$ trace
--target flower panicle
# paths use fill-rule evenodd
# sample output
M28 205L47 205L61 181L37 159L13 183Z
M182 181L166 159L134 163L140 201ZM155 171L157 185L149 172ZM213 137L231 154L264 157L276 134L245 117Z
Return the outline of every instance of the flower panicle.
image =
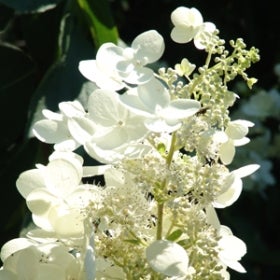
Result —
M7 242L1 249L1 258L4 264L0 271L0 275L9 279L27 278L40 279L49 276L53 279L198 279L203 277L214 279L230 279L229 268L242 273L247 272L240 262L246 251L246 244L232 233L228 227L220 224L216 210L231 206L240 196L243 186L243 178L252 174L260 167L256 164L250 164L231 171L229 166L233 161L237 147L247 144L250 140L247 135L254 123L241 119L231 120L230 109L240 97L228 88L228 84L239 75L252 87L256 79L247 77L246 70L259 60L258 50L254 48L247 50L243 40L230 41L232 52L226 50L225 41L219 37L219 31L213 23L204 21L202 15L196 8L179 7L170 14L174 27L171 32L171 39L180 44L192 42L198 50L207 53L205 64L201 66L195 65L191 58L184 58L173 67L161 68L155 73L148 65L158 62L163 55L165 46L163 37L155 30L149 30L137 36L129 46L121 46L111 43L104 43L99 49L95 59L80 61L79 71L97 87L83 102L77 100L60 102L58 112L43 110L44 119L37 121L33 127L33 135L43 142L53 144L54 149L46 165L37 164L36 168L22 172L16 182L17 189L24 198L32 216L33 227L24 236ZM94 160L94 164L88 163L88 157ZM87 162L82 156L87 153Z

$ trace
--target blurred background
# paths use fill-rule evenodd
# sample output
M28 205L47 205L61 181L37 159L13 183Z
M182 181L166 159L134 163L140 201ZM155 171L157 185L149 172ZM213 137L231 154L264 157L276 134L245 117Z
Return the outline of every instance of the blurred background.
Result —
M25 202L16 190L15 181L20 173L34 167L36 163L46 163L51 147L28 136L30 125L39 117L41 108L57 109L58 102L65 100L72 100L90 91L90 84L80 74L77 67L81 59L93 59L99 46L106 41L116 42L119 37L128 44L141 32L154 28L165 37L166 49L161 62L164 66L173 66L185 57L198 65L204 62L206 55L194 48L192 43L185 45L178 45L171 41L170 36L171 27L170 14L177 6L195 7L202 13L204 20L214 22L220 31L220 37L227 41L242 37L249 48L253 45L260 50L261 61L252 66L248 73L259 80L250 92L239 79L230 85L242 100L232 109L233 119L244 118L252 121L256 124L250 131L251 142L247 145L239 148L232 168L258 162L261 166L260 172L244 180L244 190L239 200L232 206L222 210L218 213L223 224L228 225L234 234L246 242L249 251L241 261L248 273L242 274L231 271L232 279L265 280L280 280L280 155L280 135L279 130L280 108L280 34L279 30L280 19L277 1L229 0L187 0L183 1L171 0L49 0L0 0L0 121L1 126L0 149L0 246L12 238L17 237L26 220L27 213Z

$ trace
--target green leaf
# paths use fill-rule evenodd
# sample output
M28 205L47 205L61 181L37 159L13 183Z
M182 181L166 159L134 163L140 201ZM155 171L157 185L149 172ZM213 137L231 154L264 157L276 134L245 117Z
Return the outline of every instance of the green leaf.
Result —
M49 109L57 112L59 103L65 101L70 101L77 99L81 96L87 96L89 91L91 91L96 88L93 83L89 83L81 74L78 69L78 65L81 60L93 57L95 51L92 46L88 41L83 31L79 25L75 24L75 21L71 15L67 14L63 18L61 22L61 28L58 45L59 51L59 56L56 62L51 65L41 81L35 93L30 106L31 115L28 127L30 128L34 122L42 118L42 114L41 113L42 109Z
M183 233L182 230L178 229L178 230L173 231L166 239L170 241L174 241L181 237L182 233Z
M55 8L59 2L63 1L61 0L0 0L0 4L1 3L13 9L18 12L23 13L41 13L47 11L47 10Z
M79 5L84 14L88 26L91 33L94 44L98 48L104 43L108 42L112 42L116 44L118 40L118 32L113 20L110 9L110 6L107 0L100 1L82 0L78 0Z
M23 52L18 48L12 45L5 43L0 43L0 59L1 63L0 72L0 89L1 111L0 110L1 127L3 134L0 139L1 162L6 160L6 155L8 156L9 152L20 138L24 131L25 125L27 118L28 105L35 86L35 82L36 69L33 61Z

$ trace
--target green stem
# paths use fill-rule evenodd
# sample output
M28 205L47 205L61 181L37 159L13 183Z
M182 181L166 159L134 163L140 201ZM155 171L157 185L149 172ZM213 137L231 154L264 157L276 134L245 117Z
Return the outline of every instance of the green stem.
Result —
M207 66L207 69L196 79L192 85L192 87L190 87L189 92L195 94L194 92L193 92L198 84L202 81L205 74L211 70L220 67L221 63L221 62L218 63L209 68L210 61L212 56L212 53L208 53L208 56L207 56L205 65ZM231 55L226 58L225 60L227 61L231 59L235 55L236 51L235 49L234 49Z
M163 220L163 215L164 203L158 203L157 208L157 229L156 238L157 240L161 240L162 238Z
M172 137L169 151L166 161L168 168L169 168L172 161L173 156L175 151L176 137L176 133L175 131L172 135Z
M157 240L163 239L162 238L163 220L163 214L164 206L164 202L158 202L157 209L157 229L156 236ZM168 155L166 159L167 167L169 168L172 161L173 156L175 151L176 135L175 131L172 135L172 137L169 151ZM164 190L166 186L167 182L165 179L162 184L162 190Z

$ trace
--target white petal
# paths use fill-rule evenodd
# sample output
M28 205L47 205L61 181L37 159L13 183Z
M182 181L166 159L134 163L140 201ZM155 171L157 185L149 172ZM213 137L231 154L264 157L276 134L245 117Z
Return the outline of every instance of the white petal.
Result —
M249 164L251 165L247 165L237 169L231 172L235 175L241 178L248 176L252 174L260 168L260 165L256 164Z
M93 92L89 97L88 108L90 116L94 122L102 126L109 127L116 125L119 121L125 119L128 113L127 109L119 100L118 94L115 92L110 90L106 90L98 89Z
M242 146L248 144L250 141L250 139L246 137L244 137L242 138L237 140L233 140L234 146L239 147L237 146Z
M150 131L158 133L166 132L171 133L177 130L181 127L181 123L182 122L178 121L168 124L164 119L156 118L150 118L152 119L148 119L145 121L145 125Z
M213 135L213 141L218 144L226 143L228 141L228 137L226 133L223 131L215 131Z
M152 112L155 113L156 109L159 108L163 108L168 106L170 101L170 96L167 90L163 85L161 82L156 79L152 79L147 83L143 85L139 85L138 88L138 95L140 100L142 101L146 108L148 108L148 112Z
M48 119L51 120L58 121L62 121L63 119L63 115L59 113L57 113L47 109L43 109L42 112L43 116Z
M177 99L179 100L175 100L171 101L170 106L164 109L164 113L166 117L166 119L184 119L194 115L196 113L197 113L200 108L200 104L198 101L189 99Z
M109 150L105 150L101 148L93 141L88 141L90 142L86 142L84 147L87 153L93 158L101 163L109 164L117 162L124 158L124 155L122 154L123 150L121 149L119 148L114 150L110 149Z
M120 76L124 79L132 72L133 72L135 68L135 64L134 66L133 61L129 60L125 60L118 62L118 64L116 65L116 69L117 69Z
M71 163L63 159L57 159L50 162L49 163L46 169L46 187L55 195L61 197L65 196L73 191L79 183L81 179L82 173L82 166L78 167L76 163Z
M29 194L26 200L26 203L30 211L36 215L40 216L47 215L48 212L52 204L58 203L58 199L46 190L44 189L37 189L39 190L35 190Z
M220 147L220 158L223 163L223 164L227 165L231 163L235 155L235 146L234 148L233 140L229 139L227 142L223 143Z
M131 46L135 51L136 49L136 54L135 58L136 60L140 60L144 58L147 62L148 63L152 63L158 60L162 55L164 51L165 46L164 45L164 40L162 36L155 30L150 30L145 32L144 32L137 36L133 41ZM145 65L146 63L142 64Z
M228 260L223 262L225 263L225 264L232 269L240 273L246 273L246 271L244 267L238 262L236 261L232 261Z
M147 247L146 252L146 257L149 264L155 271L163 274L169 276L183 276L187 274L188 268L189 258L184 248L178 244L170 241L164 240L157 240Z
M82 60L84 61L80 61L79 64L78 68L82 75L89 80L94 82L95 80L95 72L97 72L98 71L96 65L96 61L94 60Z
M86 113L83 107L79 101L75 100L76 101L68 102L63 102L59 103L59 108L61 112L65 115L70 118L75 117L81 117L85 115Z
M215 209L212 205L208 205L205 210L206 210L206 214L207 222L214 226L215 229L219 230L220 228L220 222L217 214Z
M66 122L60 122L49 120L44 119L39 121L34 124L32 131L35 137L36 137L42 142L51 144L58 143L67 139L69 134L67 129Z
M246 254L247 250L246 245L242 240L238 238L233 235L224 235L219 241L218 243L221 250L219 253L219 257L224 264L233 269L241 273L247 272L244 268L238 261Z
M84 158L76 153L68 151L67 152L59 151L54 151L49 157L49 162L56 160L64 159L66 161L70 163L75 166L76 169L80 170L84 160L82 159Z
M70 152L75 150L81 145L78 143L73 139L68 139L66 140L65 140L54 145L54 149L55 151L64 152Z
M221 194L215 198L214 202L211 204L216 208L224 208L229 206L233 204L239 197L242 191L242 185L243 187L242 181L239 177L235 176L231 173L227 178L224 184L227 186L225 191Z
M28 231L28 233L26 235L27 237L40 243L51 242L53 243L57 241L57 237L55 233L51 231L46 231L42 229L38 228L35 228L35 229Z
M120 127L118 128L114 128L107 132L106 135L99 137L93 137L91 140L91 141L95 141L97 145L101 148L105 150L114 149L130 142L129 131L124 127Z
M49 220L48 219L48 213L47 211L46 215L40 215L32 214L32 219L35 225L44 230L47 231L53 232L53 228Z
M121 95L119 95L120 102L121 102L131 111L136 114L148 117L151 117L153 112L154 111L150 109L139 99L138 94L136 90L130 90Z
M107 74L98 68L95 60L84 60L86 61L81 61L79 64L79 71L89 80L95 83L101 88L113 90L119 90L123 88L124 86L123 82L122 82L120 77L113 76L112 77L110 73Z
M41 170L36 169L33 169L29 170L22 172L16 182L16 185L18 190L23 197L26 198L30 192L31 193L34 189L40 188L42 188L45 186L44 179L43 175Z
M50 210L48 218L53 227L53 229L59 236L64 238L75 237L79 237L83 236L84 232L83 215L82 215L80 210L78 209L71 209L67 208L70 206L61 205L60 207L54 207Z
M119 78L116 71L116 66L119 62L123 60L123 48L119 47L114 44L109 42L110 43L105 43L101 45L101 46L98 50L96 57L96 64L98 69L102 71L105 75L114 77L114 78L118 80Z
M244 120L237 120L229 123L228 126L225 131L227 135L231 138L236 140L239 139L243 138L248 132L248 127L251 127L255 125L251 122Z
M96 124L95 126L94 122L89 119L84 117L79 117L81 118L73 118L68 120L68 127L71 134L76 141L82 145L92 137L96 129Z
M124 81L130 84L143 84L147 83L150 79L152 79L154 72L150 69L146 67L142 67L138 66L140 67L135 67L134 70L129 73L124 79Z
M171 13L171 20L174 25L184 25L188 26L189 25L198 26L202 25L203 21L202 15L201 14L196 8L178 7Z
M106 150L102 149L98 146L97 146L95 142L87 142L85 146L85 149L87 153L95 159L102 163L109 164L115 163L121 160L125 157L132 158L136 158L141 157L147 153L151 150L151 147L146 145L138 144L123 145L113 150Z
M10 240L3 245L1 249L1 258L2 262L6 262L4 261L10 256L16 252L25 249L37 243L27 238L16 238Z
M173 28L170 35L172 39L174 42L182 44L190 42L194 37L196 33L196 31L191 32L187 30L185 26L177 26Z
M111 165L99 165L95 166L83 166L83 177L90 177L99 175L103 175L104 174L106 170L111 168Z

